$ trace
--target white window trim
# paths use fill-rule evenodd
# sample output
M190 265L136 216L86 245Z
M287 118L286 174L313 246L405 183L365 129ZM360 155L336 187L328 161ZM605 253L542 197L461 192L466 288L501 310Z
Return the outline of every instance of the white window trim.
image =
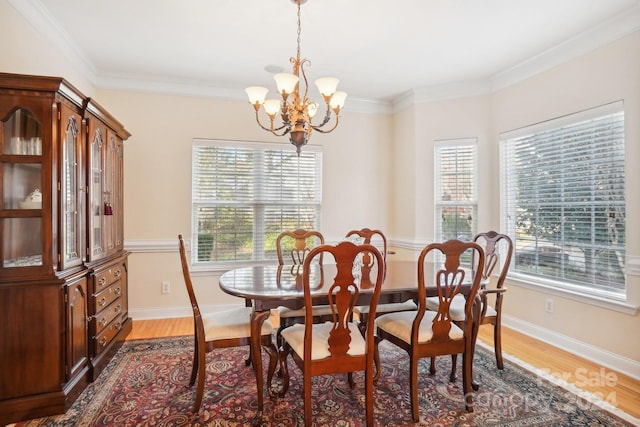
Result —
M248 260L240 262L213 262L209 263L193 262L193 251L190 246L191 240L189 240L188 247L190 255L190 270L193 276L207 276L212 273L217 274L221 274L232 269L243 267L273 264L273 261ZM193 137L191 147L202 146L207 146L226 147L230 145L234 145L258 149L265 149L286 150L290 148L290 144L282 143L224 139L194 138ZM193 237L198 231L193 212L192 210L190 214L191 224L191 232ZM322 146L314 145L306 145L304 150L322 153L323 151ZM322 157L316 168L316 174L322 174ZM193 188L191 188L190 195L190 200L191 210L193 207ZM318 193L321 199L322 193L322 179L318 189ZM320 226L322 215L320 214L317 219L318 225ZM190 168L190 173L193 174L193 164Z
M437 157L437 152L439 148L443 147L474 146L475 150L473 162L473 172L474 190L473 199L465 203L461 203L457 201L450 202L444 201L438 199L440 181L439 172L440 164L434 164L434 204L436 221L440 221L437 217L439 209L445 206L457 206L462 205L474 208L476 217L472 219L476 229L471 231L472 235L477 232L479 205L478 198L479 188L479 172L478 167L479 163L478 142L478 138L474 137L463 138L443 139L434 141L434 162ZM434 235L436 239L440 239L438 223L435 223Z
M630 275L640 275L640 257L631 258L627 253L625 260L626 290L624 298L617 294L610 294L605 291L599 291L595 293L584 293L584 287L574 286L567 283L510 271L507 277L507 282L525 288L537 291L543 291L547 293L579 302L635 316L640 309L640 298L633 298L629 291ZM510 131L500 133L499 137L500 163L500 207L501 223L509 231L507 198L504 196L506 191L506 169L504 165L504 154L505 146L504 141L572 124L583 120L587 120L624 110L624 101L616 101L611 103L592 108Z
M512 285L536 291L543 291L548 294L591 305L635 316L640 309L638 305L622 299L618 295L613 295L609 298L603 295L586 294L580 290L573 290L568 288L565 283L539 278L532 280L531 276L513 272L509 272L506 281L508 285Z

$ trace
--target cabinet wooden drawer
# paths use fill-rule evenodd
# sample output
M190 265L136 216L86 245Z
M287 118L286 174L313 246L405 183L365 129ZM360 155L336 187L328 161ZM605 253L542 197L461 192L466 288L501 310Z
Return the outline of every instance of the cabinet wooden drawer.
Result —
M99 293L99 292L120 279L124 273L124 265L120 264L116 264L111 267L95 274L95 293Z
M121 296L123 292L122 288L123 284L117 281L116 283L104 290L97 294L93 295L93 304L94 312L98 314L105 308Z
M118 299L94 317L96 334L99 334L104 328L121 314L123 310L122 303L122 299Z
M116 336L122 327L122 322L119 317L111 323L101 331L101 333L93 337L94 355L96 356L100 354L111 342Z

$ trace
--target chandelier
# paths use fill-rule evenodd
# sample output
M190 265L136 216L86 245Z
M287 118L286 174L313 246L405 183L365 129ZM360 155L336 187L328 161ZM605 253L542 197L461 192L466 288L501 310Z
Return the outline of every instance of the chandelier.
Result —
M293 65L293 74L285 73L278 73L273 76L281 99L265 99L268 92L268 88L260 87L249 87L245 89L251 103L255 109L256 121L261 128L277 136L289 135L290 142L296 147L299 156L301 147L307 144L312 132L328 133L333 131L339 123L339 113L344 104L347 94L341 91L336 91L339 80L333 77L318 78L315 82L326 106L326 111L322 121L313 125L312 120L318 109L319 105L308 97L308 84L304 66L310 65L310 60L300 58L301 6L308 0L290 0L298 6L297 19L297 52L296 57L291 57L290 61ZM261 123L259 112L262 106L269 118L270 123L267 127ZM304 83L304 94L300 95L300 74ZM332 126L324 128L331 120L332 112L335 118ZM277 126L275 122L278 112L282 123Z

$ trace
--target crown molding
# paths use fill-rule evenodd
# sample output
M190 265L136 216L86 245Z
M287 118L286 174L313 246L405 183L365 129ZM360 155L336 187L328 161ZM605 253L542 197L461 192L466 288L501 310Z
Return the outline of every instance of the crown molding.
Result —
M159 93L183 96L204 97L247 102L246 95L243 90L236 88L215 87L206 82L178 80L154 80L144 76L127 75L114 76L105 75L98 77L96 82L97 86L104 89L122 90L138 92ZM388 101L349 97L349 101L341 111L380 115L392 114L392 103Z
M480 79L460 82L449 82L412 89L391 100L363 99L350 98L343 111L373 114L392 114L417 103L429 102L488 94L522 81L632 33L640 30L640 1L634 6L620 14L580 34L527 60L495 74ZM38 31L60 50L71 63L86 76L87 80L99 88L172 94L234 100L245 100L244 94L236 88L215 87L196 81L173 81L151 80L146 76L125 76L101 75L93 63L86 57L78 46L50 15L39 0L7 0Z
M635 6L612 18L580 34L529 59L491 76L488 80L492 92L496 91L519 82L583 55L632 33L640 30L640 1Z
M395 98L392 103L394 112L398 112L414 104L477 96L496 92L501 89L520 82L594 50L614 41L640 30L640 1L637 4L624 12L580 34L533 57L486 78L460 82L450 82L413 89Z

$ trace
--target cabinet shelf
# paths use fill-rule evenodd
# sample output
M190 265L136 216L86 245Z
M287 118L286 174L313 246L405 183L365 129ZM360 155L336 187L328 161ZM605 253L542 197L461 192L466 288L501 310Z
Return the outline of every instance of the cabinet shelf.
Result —
M0 218L27 218L42 217L42 209L8 209L4 210L0 210Z

